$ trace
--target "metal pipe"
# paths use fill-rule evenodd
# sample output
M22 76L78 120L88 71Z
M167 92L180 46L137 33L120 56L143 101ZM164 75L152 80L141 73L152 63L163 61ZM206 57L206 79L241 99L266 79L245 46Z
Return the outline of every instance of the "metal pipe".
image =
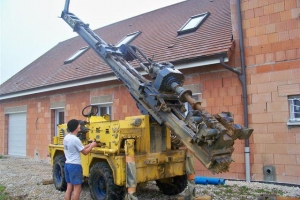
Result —
M241 72L234 68L226 64L225 63L224 59L222 56L220 59L220 63L227 69L233 72L234 73L236 73L239 77L240 80L240 76L243 74Z
M243 35L242 24L241 9L240 0L236 0L237 4L238 25L239 37L240 56L241 60L241 69L242 75L241 80L242 78L243 96L244 118L244 125L247 129L248 127L248 117L247 96L246 77L246 72L245 67L246 69L245 63L244 50ZM249 139L246 139L245 142L245 159L246 177L246 181L249 182L251 181L250 176L250 160L249 156L250 154Z
M205 185L209 184L216 185L224 185L225 183L225 179L221 178L210 177L200 176L196 176L195 179L195 183L197 184L201 184Z
M241 72L236 69L229 66L225 64L224 59L222 56L220 59L220 63L227 69L237 74L240 81L242 85L242 98L243 102L244 118L244 125L247 129L248 127L248 109L247 104L248 106L247 99L247 94L246 79L246 75L244 53L244 48L243 37L242 26L241 11L240 0L236 0L237 6L238 25L239 39L240 58L241 60ZM245 139L245 164L246 178L246 182L250 182L251 181L250 176L250 154L249 139Z
M66 0L65 3L64 12L67 13L69 12L69 6L70 0Z
M119 150L115 149L111 149L103 148L99 148L95 147L94 149L93 147L92 153L104 153L104 154L108 153L113 154L117 152Z

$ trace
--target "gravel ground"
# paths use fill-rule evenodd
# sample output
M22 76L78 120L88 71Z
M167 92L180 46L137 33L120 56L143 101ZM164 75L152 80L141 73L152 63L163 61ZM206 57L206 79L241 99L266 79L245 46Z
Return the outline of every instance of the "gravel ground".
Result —
M53 184L43 185L41 181L52 179L52 169L48 161L37 161L29 159L4 156L0 160L0 184L6 187L5 192L9 194L12 198L10 199L25 199L60 200L64 198L64 193L56 190ZM230 181L226 180L225 184L217 186L215 185L196 185L196 194L200 196L205 195L211 196L213 200L222 200L226 199L235 200L245 199L244 200L256 199L263 195L267 195L264 197L270 197L274 194L276 196L295 197L292 199L300 199L300 188L269 184L265 184L254 182L248 183L241 181ZM180 197L184 196L184 192L175 196L162 195L159 191L154 182L149 182L149 183L137 188L137 194L140 200L174 200ZM80 200L90 200L91 198L87 184L83 184Z

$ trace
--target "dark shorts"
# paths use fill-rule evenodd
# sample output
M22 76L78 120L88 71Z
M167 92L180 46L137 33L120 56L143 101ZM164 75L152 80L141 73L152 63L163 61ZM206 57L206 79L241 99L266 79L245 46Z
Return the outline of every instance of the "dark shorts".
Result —
M64 169L65 175L65 179L67 183L72 183L70 184L74 185L82 184L83 179L82 166L77 164L72 164L66 163Z

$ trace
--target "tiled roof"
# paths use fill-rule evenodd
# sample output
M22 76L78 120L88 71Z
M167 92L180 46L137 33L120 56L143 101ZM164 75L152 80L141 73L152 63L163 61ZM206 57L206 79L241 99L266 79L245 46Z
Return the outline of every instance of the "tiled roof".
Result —
M225 56L232 43L232 31L230 7L230 0L189 0L153 11L131 18L101 28L94 31L105 41L111 44L115 44L122 39L125 35L138 31L143 32L131 43L137 46L151 59L154 54L154 60L159 62L168 61L175 63L185 62L194 59L206 59L210 56L224 54ZM35 89L41 87L64 84L69 82L87 79L99 78L99 76L105 76L112 73L110 69L92 49L90 49L72 63L64 65L64 61L81 48L87 45L80 36L61 42L8 80L0 86L0 96L6 94ZM177 32L191 16L206 12L210 12L209 16L204 22L195 32L177 37ZM80 18L80 12L75 14Z

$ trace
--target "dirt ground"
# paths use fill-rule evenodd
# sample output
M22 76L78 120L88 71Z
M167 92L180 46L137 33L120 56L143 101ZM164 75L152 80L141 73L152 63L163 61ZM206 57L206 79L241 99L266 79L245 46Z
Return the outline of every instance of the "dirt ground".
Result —
M7 187L4 192L11 196L11 199L46 200L59 200L64 199L64 192L56 190L54 184L43 185L43 180L52 180L52 168L49 162L43 161L36 161L31 159L3 156L0 159L0 185ZM300 187L291 187L279 185L265 184L254 182L248 183L241 181L226 181L224 185L203 185L197 184L195 189L197 196L210 196L212 200L252 200L260 198L264 200L276 195L278 200L280 196L286 197L283 200L291 200L300 199ZM140 200L175 200L184 196L184 192L177 195L171 196L163 195L157 187L155 182L148 182L147 184L139 185L137 189L137 195ZM83 200L90 200L91 198L88 186L87 184L83 184L80 199Z

